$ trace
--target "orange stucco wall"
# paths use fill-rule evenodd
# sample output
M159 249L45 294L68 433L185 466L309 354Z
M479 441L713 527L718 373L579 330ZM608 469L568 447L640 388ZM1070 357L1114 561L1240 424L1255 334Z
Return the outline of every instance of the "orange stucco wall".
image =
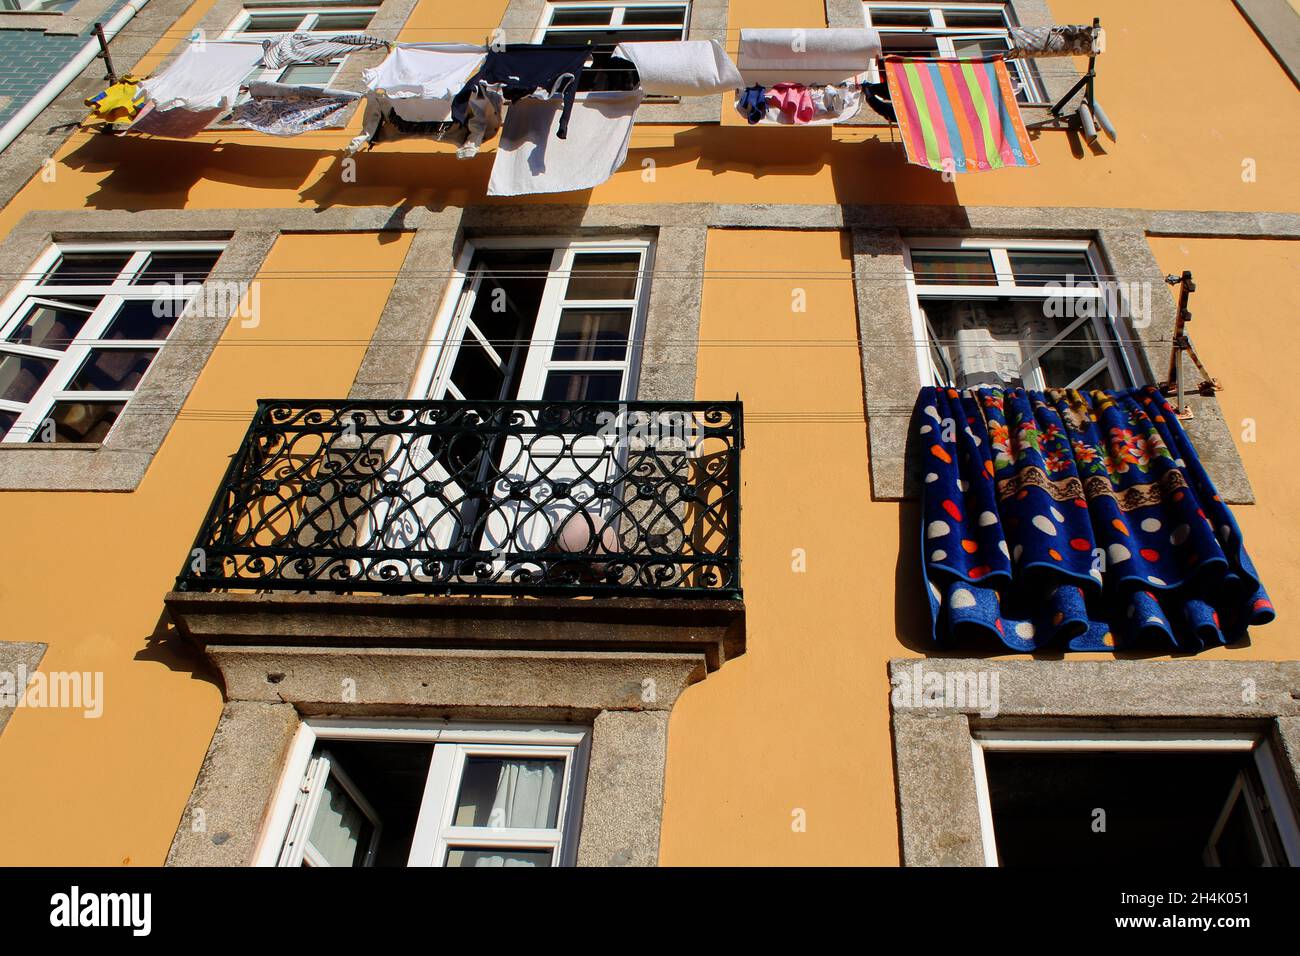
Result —
M133 493L9 493L0 495L0 554L5 555L0 591L6 639L49 643L42 671L102 671L104 692L103 715L93 720L72 709L18 709L0 737L0 865L162 863L221 709L221 693L194 660L177 658L174 641L164 645L161 598L169 589L258 398L348 394L362 352L383 308L392 279L288 279L275 274L319 268L324 261L389 275L399 267L410 243L407 234L357 234L344 236L283 235L272 250L261 273L261 323L253 329L230 324L140 487Z
M740 394L746 405L744 584L748 609L748 652L685 693L672 718L662 841L663 863L897 863L898 848L885 667L888 657L922 654L925 626L913 533L916 506L871 502L851 265L842 235L769 230L709 234L697 390L701 398ZM259 329L229 328L139 489L132 494L0 493L0 593L7 639L49 642L45 670L103 670L108 703L98 721L63 711L19 710L0 737L0 863L161 863L215 725L222 697L192 661L176 658L157 633L165 594L257 397L346 394L410 240L404 233L282 236L265 265ZM1038 169L967 176L952 184L902 162L901 146L883 129L752 129L728 115L717 127L641 126L625 169L595 191L532 201L563 203L888 203L1296 211L1300 157L1297 90L1229 1L1051 0L1059 23L1103 18L1111 48L1099 63L1098 94L1121 134L1095 152L1062 131L1041 132ZM0 215L0 236L30 210L460 205L482 202L493 153L462 163L444 146L407 140L358 156L356 183L343 182L337 151L355 129L281 141L249 132L213 133L182 142L74 134L45 178L36 178ZM1229 388L1220 396L1260 502L1238 510L1247 542L1282 614L1249 647L1208 652L1224 659L1300 658L1300 630L1289 622L1300 595L1285 396L1294 366L1297 263L1295 243L1164 238L1151 240L1162 269L1197 272L1194 336L1205 360ZM466 5L421 0L403 39L481 39L498 22L505 0ZM732 0L728 45L734 54L741 26L821 26L822 0ZM272 274L337 263L339 276L309 283ZM201 0L167 35L187 33L211 4ZM1202 66L1206 36L1229 75ZM790 309L794 286L808 296L805 313ZM1256 421L1258 442L1241 440L1246 417ZM1242 179L1243 160L1254 161L1255 180ZM791 826L796 810L807 815L804 833ZM167 38L155 50L155 63L176 41ZM767 262L779 275L753 276Z

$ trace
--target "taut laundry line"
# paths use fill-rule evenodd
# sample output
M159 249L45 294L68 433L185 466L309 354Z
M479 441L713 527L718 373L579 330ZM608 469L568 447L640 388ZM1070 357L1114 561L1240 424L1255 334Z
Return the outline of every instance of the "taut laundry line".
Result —
M512 196L589 190L608 180L625 162L636 114L645 97L711 96L738 90L737 107L750 123L793 126L842 124L856 115L864 99L897 124L910 161L947 173L1037 164L1001 57L943 60L883 57L887 82L866 82L867 73L883 59L880 34L873 29L740 29L737 65L717 40L626 41L610 45L397 43L358 33L329 36L295 33L261 39L195 40L162 72L139 83L145 102L130 130L177 138L189 138L218 120L266 134L290 136L341 126L358 99L365 99L361 131L344 150L347 156L391 136L418 135L456 144L458 158L471 158L506 126L489 181L488 196ZM364 72L365 91L276 83L277 72L291 64L331 64L355 50L388 49L384 62ZM1093 28L1058 27L1016 36L1013 56L1062 56L1086 50L1093 58L1105 45L1096 22ZM604 79L622 72L630 88L583 91L584 77L594 68ZM567 143L570 121L577 115L578 142ZM1092 102L1090 68L1085 103Z

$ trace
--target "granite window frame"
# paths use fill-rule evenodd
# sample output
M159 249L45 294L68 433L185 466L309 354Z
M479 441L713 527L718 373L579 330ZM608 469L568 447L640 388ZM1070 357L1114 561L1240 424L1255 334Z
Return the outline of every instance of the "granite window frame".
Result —
M1151 288L1150 319L1140 324L1117 319L1121 340L1128 345L1129 366L1136 383L1156 382L1167 365L1176 309L1147 240L1148 228L1119 209L1013 210L989 206L977 214L967 209L963 228L938 228L924 210L900 210L892 225L851 227L854 277L863 375L873 497L878 500L917 499L921 487L910 425L916 394L923 384L916 352L924 343L917 341L907 275L906 250L913 237L1018 238L1088 240L1095 245L1105 274L1145 282ZM1224 501L1232 504L1255 503L1253 491L1216 398L1192 394L1186 398L1195 415L1183 424ZM899 349L893 343L912 342L913 348Z
M1300 684L1300 663L1289 661L1012 661L975 658L895 659L888 662L892 688L916 681L918 665L927 676L962 675L997 683L997 713L980 716L978 703L918 707L906 701L907 694L891 694L890 708L903 866L987 866L989 861L987 823L982 810L979 734L987 732L1081 733L1218 731L1254 735L1270 748L1293 812L1300 810L1300 701L1293 695Z
M720 124L723 105L723 94L702 97L683 97L674 102L645 102L637 109L636 124ZM532 43L544 28L549 0L510 0L496 32L487 42L498 39L506 43ZM690 40L716 40L726 48L728 21L728 0L690 0L686 38ZM592 5L600 5L599 0L591 0Z
M0 442L0 490L130 492L140 484L224 329L240 307L236 301L229 314L207 314L201 309L184 311L109 434L101 444ZM0 244L0 274L8 277L0 286L0 299L9 297L28 270L52 245L197 241L223 244L223 251L197 294L203 302L228 301L221 284L252 281L278 233L239 228L232 219L226 228L185 227L184 216L165 212L131 215L147 221L138 228L125 227L116 217L87 212L29 213Z

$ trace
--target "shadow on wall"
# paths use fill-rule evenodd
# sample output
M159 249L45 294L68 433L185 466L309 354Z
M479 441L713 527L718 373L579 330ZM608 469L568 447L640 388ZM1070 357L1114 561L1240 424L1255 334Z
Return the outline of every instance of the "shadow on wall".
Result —
M189 673L193 680L209 683L224 693L223 682L217 670L199 649L183 638L172 623L165 608L160 614L154 630L146 636L144 646L133 655L135 661L158 663L177 673Z

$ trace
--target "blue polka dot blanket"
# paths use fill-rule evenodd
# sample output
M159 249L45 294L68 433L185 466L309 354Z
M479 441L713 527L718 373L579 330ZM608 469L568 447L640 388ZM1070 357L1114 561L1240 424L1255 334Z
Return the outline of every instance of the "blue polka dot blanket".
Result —
M1248 626L1271 622L1275 612L1246 552L1235 519L1214 488L1164 395L1152 387L1116 391L1028 390L984 387L966 390L922 388L914 418L923 475L922 558L936 641L967 646L992 637L1015 650L1103 650L1139 646L1187 652L1243 640Z

